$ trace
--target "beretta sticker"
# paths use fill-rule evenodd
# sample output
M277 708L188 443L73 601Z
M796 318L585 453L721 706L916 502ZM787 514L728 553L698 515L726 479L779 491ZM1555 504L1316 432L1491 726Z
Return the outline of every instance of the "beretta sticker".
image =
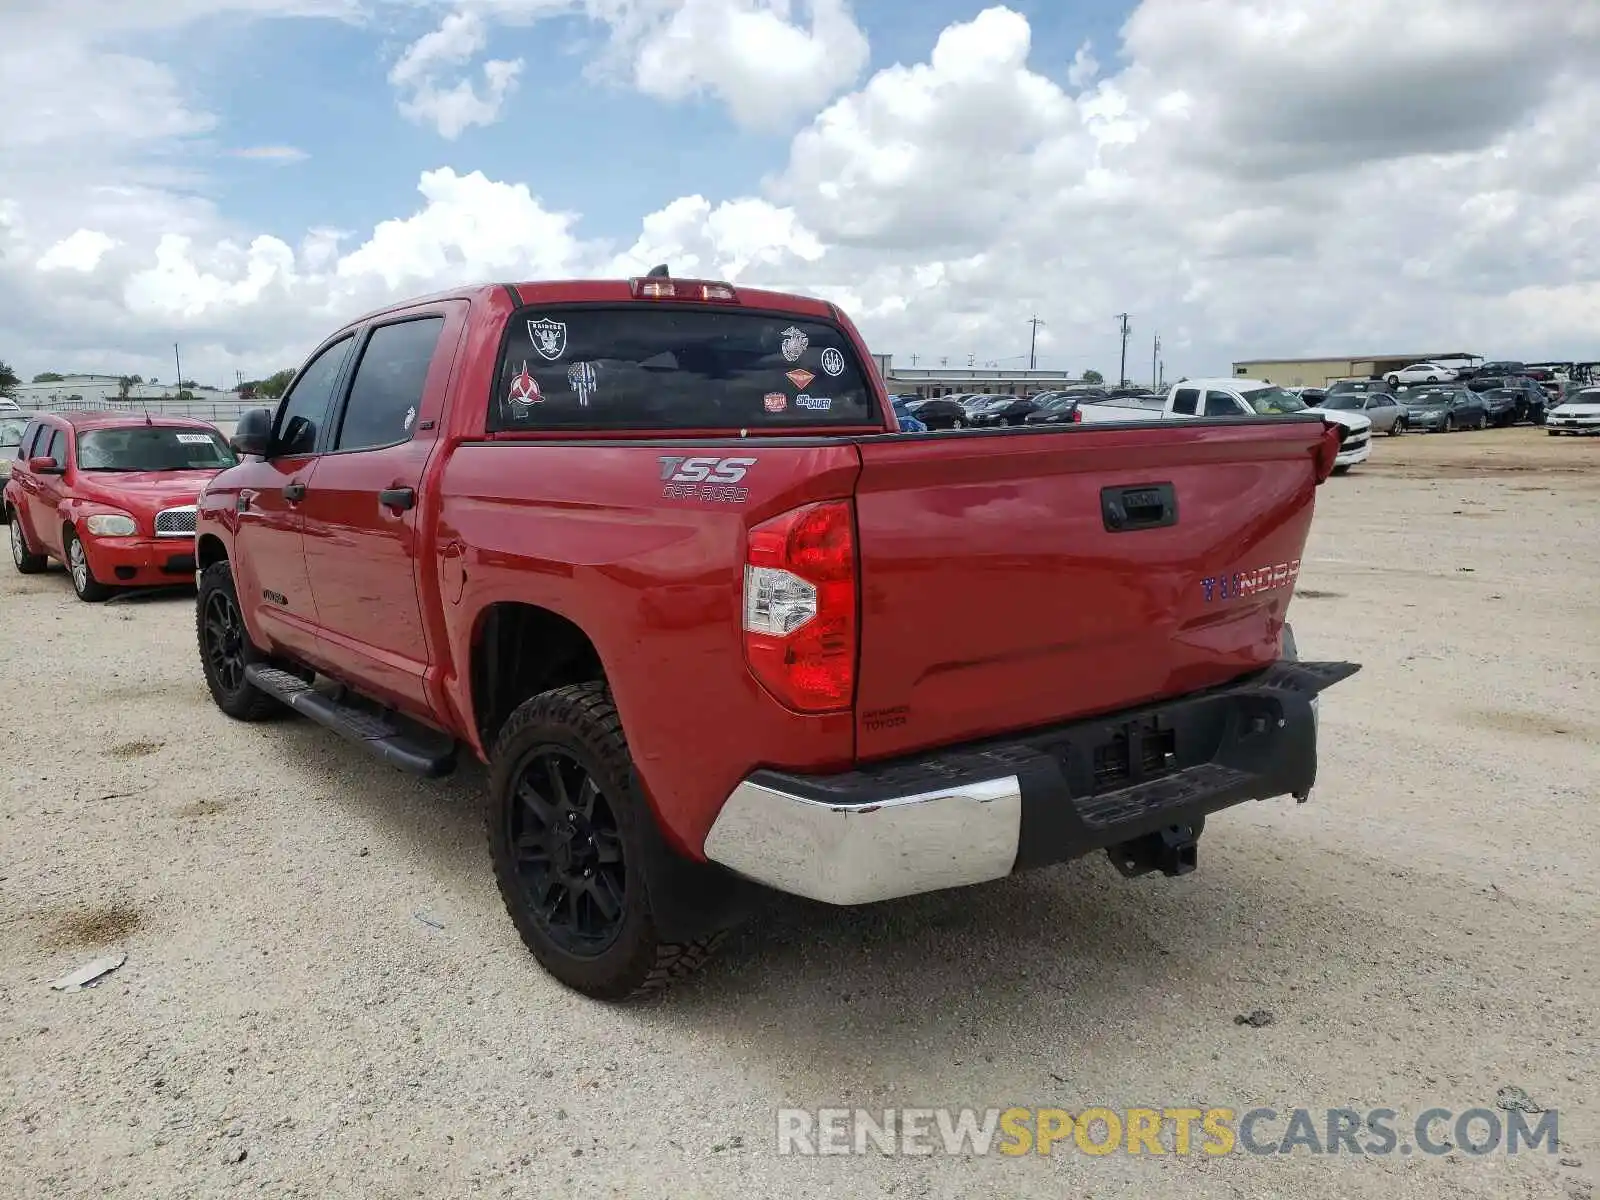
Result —
M567 344L567 324L544 318L527 320L528 333L535 350L548 361L556 361L564 354Z
M795 403L798 408L813 411L825 412L831 410L832 401L831 397L812 396L808 394L801 394L796 397Z
M542 403L543 399L537 380L528 372L526 359L523 361L519 374L511 379L508 389L508 398L519 411L525 411L532 406Z
M597 371L594 364L587 362L578 362L569 367L567 374L569 385L577 395L580 406L587 406L597 388Z
M824 372L831 377L838 377L844 372L846 363L842 354L837 348L829 347L822 352L821 359L821 365Z
M785 360L797 363L805 351L809 343L808 335L794 325L782 331L781 352Z
M764 395L763 399L765 410L769 413L783 413L787 407L787 397L785 393L779 392L771 392Z
M815 378L814 374L802 368L797 368L786 372L786 376L798 390L804 391Z

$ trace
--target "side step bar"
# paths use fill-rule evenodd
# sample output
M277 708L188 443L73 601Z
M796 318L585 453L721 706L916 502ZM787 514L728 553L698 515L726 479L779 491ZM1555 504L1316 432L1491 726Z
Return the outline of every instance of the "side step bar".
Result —
M419 776L436 777L448 774L455 766L455 743L442 750L426 745L381 716L363 709L341 703L316 690L302 679L283 670L252 663L245 670L246 681L259 690L277 699L296 712L330 729L396 768Z

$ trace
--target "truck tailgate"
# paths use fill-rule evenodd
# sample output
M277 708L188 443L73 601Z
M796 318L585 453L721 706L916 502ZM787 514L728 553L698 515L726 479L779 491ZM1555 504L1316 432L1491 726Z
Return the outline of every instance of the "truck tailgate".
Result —
M862 469L856 492L862 594L856 752L866 760L1107 712L1220 684L1273 662L1313 512L1322 421L1276 418L1258 423L1193 423L876 439L861 442Z

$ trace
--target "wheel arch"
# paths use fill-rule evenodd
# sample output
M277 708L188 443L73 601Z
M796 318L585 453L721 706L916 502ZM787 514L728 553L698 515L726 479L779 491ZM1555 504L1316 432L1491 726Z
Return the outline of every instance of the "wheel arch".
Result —
M607 674L596 643L582 627L562 614L536 604L514 601L500 601L488 604L475 615L472 625L469 669L471 721L485 749L492 746L506 720L522 702L545 691L568 685L607 680Z

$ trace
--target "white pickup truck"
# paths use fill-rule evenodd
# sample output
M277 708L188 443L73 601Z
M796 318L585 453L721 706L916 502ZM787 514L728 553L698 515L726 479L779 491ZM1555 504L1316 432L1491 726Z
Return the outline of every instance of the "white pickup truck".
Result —
M1263 381L1235 378L1184 380L1170 388L1161 407L1134 399L1087 400L1079 404L1082 422L1119 422L1187 418L1256 417L1311 412L1344 429L1344 436L1334 469L1339 474L1370 458L1371 420L1358 413L1308 406L1290 391Z

